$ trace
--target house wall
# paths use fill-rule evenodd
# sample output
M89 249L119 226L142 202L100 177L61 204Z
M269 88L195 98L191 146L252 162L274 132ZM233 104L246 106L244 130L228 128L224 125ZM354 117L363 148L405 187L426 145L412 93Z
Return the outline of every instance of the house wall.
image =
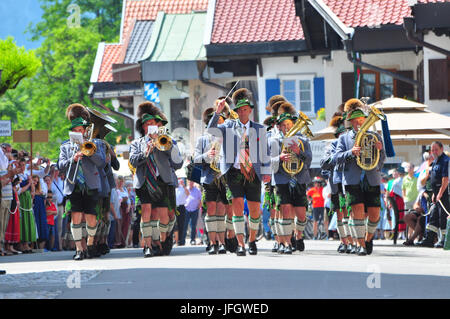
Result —
M353 65L347 58L346 51L333 51L331 61L326 61L324 64L325 86L326 117L328 121L342 101L342 92L341 73L346 72L353 72ZM420 62L420 57L413 52L396 52L393 53L362 54L362 61L385 69L410 70L414 71L414 78L416 78L416 72L417 66Z
M424 61L424 89L425 103L431 111L438 113L445 113L450 114L450 103L447 99L439 100L430 100L429 95L429 59L444 59L447 57L440 53L424 47L423 49ZM424 36L424 41L430 43L447 50L450 50L450 37L444 36L437 37L434 32L430 32Z

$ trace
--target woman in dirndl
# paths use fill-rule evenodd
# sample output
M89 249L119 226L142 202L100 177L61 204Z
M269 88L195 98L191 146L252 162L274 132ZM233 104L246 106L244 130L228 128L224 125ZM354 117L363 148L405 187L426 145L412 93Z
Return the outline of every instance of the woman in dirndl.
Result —
M45 202L45 195L42 190L40 179L37 175L33 175L32 179L32 183L35 187L32 187L33 203L33 210L35 218L37 228L39 249L44 249L46 242L48 239L48 231L47 216Z
M36 233L36 229L35 218L33 213L31 189L31 176L25 176L24 179L20 185L19 196L20 223L20 239L22 243L22 253L32 253L32 250L29 244L35 242L37 238Z

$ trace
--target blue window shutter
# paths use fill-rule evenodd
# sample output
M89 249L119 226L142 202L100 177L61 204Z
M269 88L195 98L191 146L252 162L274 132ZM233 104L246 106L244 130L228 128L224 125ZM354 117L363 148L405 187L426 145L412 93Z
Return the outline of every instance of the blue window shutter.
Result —
M275 95L279 95L280 93L280 80L278 79L266 79L266 104L267 104L270 98ZM266 111L266 114L269 115L270 113Z
M324 78L322 77L317 77L315 78L314 79L314 112L317 113L317 111L321 108L325 107L325 97L324 82Z

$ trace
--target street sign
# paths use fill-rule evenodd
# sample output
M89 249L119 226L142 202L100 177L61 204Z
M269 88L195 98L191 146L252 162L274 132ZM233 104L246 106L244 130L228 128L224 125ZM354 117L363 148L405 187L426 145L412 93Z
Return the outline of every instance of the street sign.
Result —
M11 121L9 120L0 120L0 136L11 136Z
M48 130L15 130L13 133L13 143L27 143L34 142L32 143L39 142L48 142Z

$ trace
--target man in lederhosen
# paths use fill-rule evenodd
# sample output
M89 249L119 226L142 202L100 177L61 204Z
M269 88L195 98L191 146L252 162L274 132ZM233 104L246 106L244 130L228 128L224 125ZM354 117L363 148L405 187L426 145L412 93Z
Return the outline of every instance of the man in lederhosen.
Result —
M357 165L356 157L360 156L361 151L361 147L355 145L355 138L361 126L364 122L367 116L364 109L364 104L358 99L350 99L345 103L344 110L347 114L346 119L351 122L352 129L340 135L338 141L335 154L335 159L337 164L344 164L343 179L347 200L347 206L351 206L352 211L351 216L352 218L350 227L352 227L356 236L357 249L356 254L364 256L372 253L373 247L373 237L379 222L381 205L380 198L381 169L385 159L385 153L381 137L378 133L367 131L376 135L378 140L375 146L380 152L380 156L379 161L376 167L369 171L364 170ZM365 210L368 214L367 226L365 220Z
M149 257L153 256L152 243L156 248L159 255L162 250L160 239L158 208L167 209L168 190L167 185L172 183L171 167L170 160L173 145L166 150L162 151L155 147L155 142L158 135L158 124L164 121L161 110L150 102L144 102L139 105L138 110L138 119L136 126L142 137L135 139L130 146L130 155L129 162L136 170L133 179L133 186L140 201L142 209L141 224L141 232L144 243L144 257Z
M270 142L270 150L273 173L273 178L276 185L276 193L279 198L281 217L278 221L279 227L278 237L280 238L280 247L277 252L284 254L292 254L291 237L295 227L296 233L296 248L300 251L304 251L304 244L302 236L306 223L306 208L308 204L306 194L306 186L311 180L309 172L309 168L312 160L312 154L309 142L299 131L293 136L295 140L288 144L284 140L285 136L294 125L298 119L298 114L293 105L288 102L284 102L278 109L277 114L277 123L280 134L271 137ZM298 157L303 164L303 168L297 173L292 175L284 170L282 163L291 161L293 156ZM286 146L283 151L283 144ZM295 217L297 220L294 225Z
M226 186L223 178L220 172L214 171L211 167L211 162L217 159L220 152L222 141L219 137L214 137L206 133L199 137L196 144L194 156L194 163L202 163L201 182L205 195L205 199L207 210L207 214L205 217L205 226L208 234L209 242L209 247L208 254L226 254L225 241L225 235L226 225L225 221L226 205L228 205L228 200L226 194ZM211 107L206 109L203 114L203 122L207 125L215 112L215 108ZM227 116L223 112L217 123L222 125ZM226 108L230 108L227 102ZM219 165L218 160L215 164ZM220 103L220 100L215 101Z
M245 197L248 203L249 211L249 254L257 255L256 235L260 225L261 215L260 205L261 195L261 182L266 183L270 181L270 157L268 153L266 129L261 124L250 121L250 116L254 107L251 92L244 88L236 91L232 97L235 112L237 112L239 118L235 120L227 120L222 124L218 124L220 114L225 106L225 99L219 104L208 126L208 132L215 136L223 137L223 141L221 153L220 169L226 180L232 194L233 224L239 244L236 254L241 257L246 255L244 242L245 222L243 214Z
M345 204L345 200L343 201L342 177L341 167L337 166L333 156L336 150L339 135L345 132L344 118L341 112L336 112L330 122L329 126L335 129L335 134L336 139L327 146L324 157L320 160L320 165L322 169L322 175L327 176L331 190L331 211L337 214L337 229L340 239L340 244L338 248L338 253L346 253L352 249L348 249L351 242L349 238L350 234L348 227L348 215L344 214Z
M76 244L76 253L74 257L75 260L81 260L85 257L92 258L99 255L94 246L94 239L97 228L97 217L96 206L99 194L102 191L99 171L104 169L106 163L102 145L97 139L92 140L96 147L96 151L92 155L88 156L84 155L80 150L80 146L69 141L61 145L58 164L60 170L66 172L66 178L64 188L64 194L68 196L71 204L72 218L71 228L73 237ZM89 125L90 119L89 113L83 105L79 104L71 104L66 111L66 115L71 122L70 131L77 132L86 135L86 129ZM87 250L84 254L81 242L82 238L82 228L81 223L84 216L87 223ZM90 138L88 135L84 138Z
M279 207L277 207L277 198L275 192L275 185L274 180L275 179L271 178L271 182L265 184L265 192L264 201L263 205L269 209L270 213L269 224L271 231L274 237L275 242L271 252L277 252L280 246L280 242L278 237L279 225L278 220L280 216ZM278 130L276 124L277 115L277 111L279 106L286 101L284 97L280 95L275 95L270 98L266 107L266 110L272 114L266 118L263 124L267 126L267 137L269 142L272 136L278 134Z

